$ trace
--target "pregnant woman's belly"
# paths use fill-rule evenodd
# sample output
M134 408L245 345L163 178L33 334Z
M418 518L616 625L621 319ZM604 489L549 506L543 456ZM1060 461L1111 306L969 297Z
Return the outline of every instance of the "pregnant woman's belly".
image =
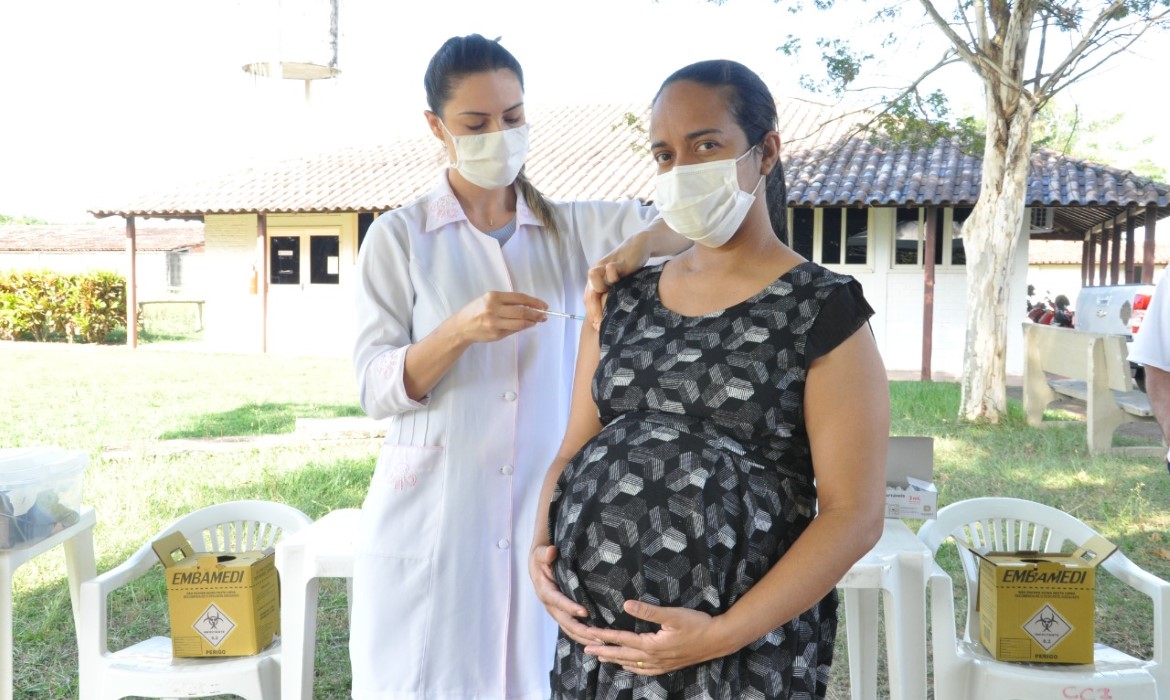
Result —
M565 467L550 512L550 530L559 555L553 570L560 590L589 610L589 624L635 631L652 631L656 627L627 615L622 608L624 600L634 599L664 606L691 608L715 615L726 610L767 572L812 516L812 489L802 488L794 499L792 485L782 482L777 469L768 469L711 440L653 422L625 420L610 424Z

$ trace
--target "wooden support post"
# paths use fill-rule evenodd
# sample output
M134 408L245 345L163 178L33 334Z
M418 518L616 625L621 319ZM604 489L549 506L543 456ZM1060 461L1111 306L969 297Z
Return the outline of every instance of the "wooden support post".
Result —
M1086 244L1088 251L1087 256L1087 273L1085 282L1085 286L1094 286L1094 282L1096 269L1096 255L1097 247L1093 239L1093 235L1090 231L1086 240Z
M924 296L922 338L921 381L929 382L932 378L932 349L933 311L935 276L935 256L938 234L941 229L939 219L944 211L936 207L928 207L925 212L926 220L924 255Z
M1107 225L1103 225L1100 236L1100 258L1098 272L1098 284L1102 286L1107 285L1107 278L1109 255L1110 231Z
M1091 271L1092 267L1091 256L1091 236L1087 235L1082 242L1081 279L1081 286L1091 286Z
M268 321L267 308L269 281L269 273L267 235L267 215L261 212L258 216L257 237L258 263L258 292L260 296L260 323L261 333L260 344L262 353L267 353L267 325Z
M1155 261L1156 235L1155 235L1157 212L1157 206L1150 205L1146 207L1145 224L1145 237L1143 247L1143 258L1141 276L1143 284L1153 284L1153 280Z
M136 271L136 238L135 219L132 215L126 218L125 232L126 240L126 250L128 258L128 273L126 283L126 342L129 347L136 348L138 344L138 315Z
M1121 226L1119 221L1115 220L1110 222L1111 242L1112 243L1110 257L1110 284L1114 285L1119 284L1120 263L1121 251Z
M1125 218L1126 227L1125 236L1125 269L1124 282L1127 284L1135 284L1138 280L1135 279L1135 242L1136 220L1133 207L1129 206L1126 211Z

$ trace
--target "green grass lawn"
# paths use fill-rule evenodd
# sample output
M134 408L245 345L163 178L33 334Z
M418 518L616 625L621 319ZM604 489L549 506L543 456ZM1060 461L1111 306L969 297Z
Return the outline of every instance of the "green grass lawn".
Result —
M165 449L168 440L290 433L297 417L360 416L348 360L187 352L182 345L145 346L133 352L122 347L0 342L0 445L7 447L52 444L87 450L92 457L86 476L86 500L98 513L95 541L99 572L112 568L160 528L183 513L211 503L240 498L263 498L292 504L315 518L334 508L359 506L372 472L377 444L368 440L240 447L234 450L178 452ZM946 383L895 382L891 385L893 434L933 436L940 504L982 495L1009 495L1051 504L1087 521L1120 546L1137 564L1169 579L1170 480L1160 459L1088 456L1082 426L1029 429L1017 402L1001 426L970 425L957 422L958 386ZM16 699L77 698L76 649L62 555L54 551L19 569L15 584ZM332 580L323 582L318 649L317 698L338 699L349 697L344 587ZM1105 576L1098 595L1098 639L1146 656L1152 644L1149 603ZM168 630L161 573L125 590L113 600L112 646ZM849 697L843 633L829 695L836 700ZM955 554L945 551L942 563L955 572Z

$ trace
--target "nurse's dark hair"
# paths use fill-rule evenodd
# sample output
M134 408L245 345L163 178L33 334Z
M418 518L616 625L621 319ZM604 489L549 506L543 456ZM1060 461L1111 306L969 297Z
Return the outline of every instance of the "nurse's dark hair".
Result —
M684 80L723 90L730 113L744 132L750 145L758 146L769 131L778 131L778 119L775 99L760 77L741 63L729 60L708 60L691 64L676 71L663 82L655 98L655 103L664 89L672 83ZM787 220L787 198L785 178L782 164L779 158L766 179L765 196L773 229L782 242L788 243Z
M524 84L523 71L517 59L496 40L490 40L478 34L448 38L431 59L423 79L429 110L443 118L444 110L461 80L473 74L509 70L518 78L522 91ZM558 230L552 208L548 201L528 179L522 167L516 179L516 184L528 207L548 230L555 234Z

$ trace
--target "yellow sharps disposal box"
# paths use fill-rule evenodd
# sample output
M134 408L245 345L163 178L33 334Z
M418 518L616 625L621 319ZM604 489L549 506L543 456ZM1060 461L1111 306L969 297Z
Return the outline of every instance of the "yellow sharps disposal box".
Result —
M152 547L165 567L173 656L180 657L245 656L255 654L267 647L279 631L279 586L273 550L226 554L196 553L183 534L176 532L153 543Z
M1097 566L1115 551L1116 546L1097 535L1070 554L1027 551L999 552L971 549L979 559L978 608L980 625L979 640L997 660L1039 663L1085 664L1093 662L1095 595L1095 575Z

